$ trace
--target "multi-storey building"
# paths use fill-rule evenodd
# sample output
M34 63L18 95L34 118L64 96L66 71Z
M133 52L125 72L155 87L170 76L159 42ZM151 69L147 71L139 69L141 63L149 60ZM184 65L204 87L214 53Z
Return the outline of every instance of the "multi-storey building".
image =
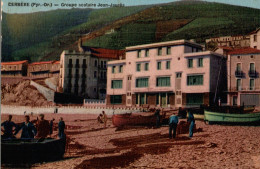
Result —
M138 106L146 104L165 107L174 107L197 106L201 104L212 104L218 95L220 90L218 86L225 86L225 74L221 76L225 70L226 62L225 58L221 55L210 51L202 51L202 46L194 42L183 40L179 40L177 41L173 41L165 42L134 46L126 48L126 58L123 60L112 61L108 62L107 85L107 105L114 104L126 106Z
M59 61L45 61L41 62L34 62L28 65L28 77L39 78L44 78L56 76L56 78L59 74Z
M236 48L239 47L249 47L250 45L250 36L248 35L244 36L230 36L218 37L207 39L206 38L206 43L213 42L217 43L217 46L221 46L236 47Z
M260 49L260 28L259 28L254 31L250 33L250 46L251 48Z
M4 77L19 77L26 76L27 74L27 70L28 62L27 60L23 60L23 61L6 62L1 62L1 76Z
M99 99L105 99L106 95L106 90L107 68L107 62L113 60L118 59L124 56L124 51L107 49L95 48L86 47L79 45L79 51L70 51L66 50L62 52L60 59L60 69L59 84L58 91L72 94L82 96L86 98Z
M252 48L240 48L242 49L237 49L233 50L228 53L227 67L228 73L228 103L231 105L253 105L260 106L260 79L259 75L260 71L260 50Z

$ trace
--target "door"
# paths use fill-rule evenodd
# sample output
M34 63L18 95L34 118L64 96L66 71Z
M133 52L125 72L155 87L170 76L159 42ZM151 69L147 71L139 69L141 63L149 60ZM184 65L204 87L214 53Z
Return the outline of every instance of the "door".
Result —
M241 94L240 97L240 105L247 105L245 106L250 105L255 105L256 107L260 106L260 94Z
M166 93L161 93L161 106L163 107L167 107L167 98Z
M237 96L233 96L233 106L236 106L237 104Z

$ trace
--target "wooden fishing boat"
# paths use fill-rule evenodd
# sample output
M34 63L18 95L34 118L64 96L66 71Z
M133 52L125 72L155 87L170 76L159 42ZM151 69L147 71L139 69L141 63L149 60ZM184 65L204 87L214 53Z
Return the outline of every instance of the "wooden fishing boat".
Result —
M204 120L204 114L193 114L195 120ZM188 119L188 115L187 113L187 117Z
M260 122L260 112L242 113L226 113L213 111L207 110L205 110L204 113L204 118L205 122L214 123L255 123Z
M2 163L29 163L40 162L59 159L63 157L64 153L65 153L66 139L59 139L47 138L45 139L2 139L1 142L1 159Z
M133 113L117 114L112 116L112 122L114 126L118 127L134 125L152 125L156 124L156 117L153 112L147 112L143 113Z

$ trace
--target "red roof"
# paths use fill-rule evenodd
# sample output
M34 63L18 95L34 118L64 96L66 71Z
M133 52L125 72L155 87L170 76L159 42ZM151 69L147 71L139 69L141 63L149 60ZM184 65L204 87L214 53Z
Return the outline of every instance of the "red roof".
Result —
M33 65L46 64L51 64L55 61L44 61L40 62L34 62L29 65Z
M229 52L227 53L231 55L240 54L260 54L260 50L253 48L238 48L233 50Z
M221 48L225 50L233 50L233 48L232 47L224 46L220 46L217 48Z
M93 50L92 55L102 58L108 58L115 59L119 59L119 56L123 56L125 55L125 51L123 50L115 50L111 49L97 48L91 48L92 52Z
M257 28L257 29L249 33L250 34L248 35L255 34L260 30L260 28Z
M28 60L22 60L24 61L20 61L8 62L1 62L1 65L15 65L22 64L28 62Z
M54 64L60 64L60 61L54 61L53 65Z

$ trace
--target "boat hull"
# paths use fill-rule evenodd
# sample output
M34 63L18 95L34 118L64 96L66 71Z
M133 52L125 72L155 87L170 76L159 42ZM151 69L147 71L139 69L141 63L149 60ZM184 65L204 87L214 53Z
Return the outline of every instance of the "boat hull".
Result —
M205 109L204 116L204 120L213 123L251 123L260 122L260 112L254 113L248 113L238 114L224 113L214 112L206 110Z
M152 114L142 114L136 113L138 114L121 114L113 115L112 118L112 122L114 126L119 127L125 126L138 125L152 125L156 124L156 117Z
M4 163L31 163L61 159L63 156L65 152L66 139L53 139L50 138L46 139L39 143L39 139L25 140L19 139L5 140L1 140L1 154L2 152L1 161Z

